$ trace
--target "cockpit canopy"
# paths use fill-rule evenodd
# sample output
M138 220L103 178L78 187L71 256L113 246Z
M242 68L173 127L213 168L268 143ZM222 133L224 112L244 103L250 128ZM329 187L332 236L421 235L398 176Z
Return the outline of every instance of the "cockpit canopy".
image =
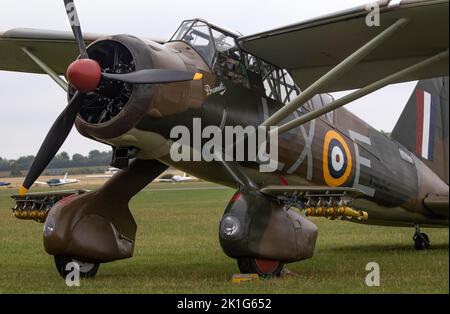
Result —
M194 20L188 20L184 21L170 41L183 41L187 43L197 50L197 51L205 60L210 66L212 66L216 52L228 54L239 54L236 43L236 39L242 35L224 29L220 27L199 19Z
M243 35L229 30L228 30L200 19L184 21L169 41L184 41L192 47L202 56L205 61L217 75L230 80L234 83L242 85L259 91L267 96L281 103L287 103L294 97L299 94L299 90L292 79L288 72L242 50L235 40Z

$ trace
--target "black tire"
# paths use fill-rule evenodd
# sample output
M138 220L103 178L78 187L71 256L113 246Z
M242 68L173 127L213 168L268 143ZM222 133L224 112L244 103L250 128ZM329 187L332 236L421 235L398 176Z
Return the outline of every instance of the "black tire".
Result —
M245 274L248 273L255 273L264 278L275 277L280 276L284 266L283 262L277 261L271 261L253 258L238 258L237 261L238 267L241 273ZM268 263L272 264L270 266L265 268L261 267L261 262Z
M429 248L430 246L430 241L428 235L424 233L422 233L414 235L413 241L414 239L415 249L418 250L425 250Z
M70 270L66 270L66 265L71 262L78 263L80 267L80 277L83 278L91 278L95 277L98 271L99 267L99 263L86 263L78 261L75 259L69 257L63 256L54 256L55 265L59 274L60 274L63 279L66 279L66 276L72 271Z

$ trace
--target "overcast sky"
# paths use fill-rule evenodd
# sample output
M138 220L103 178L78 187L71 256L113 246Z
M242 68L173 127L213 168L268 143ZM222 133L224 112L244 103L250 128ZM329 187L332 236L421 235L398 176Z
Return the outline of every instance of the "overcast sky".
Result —
M133 0L78 0L76 3L83 31L110 34L125 33L144 37L168 39L175 31L182 20L199 17L240 32L246 35L316 17L360 5L371 1L363 0L234 0L219 1L189 0L173 0L155 1ZM66 96L62 89L47 76L7 72L0 71L0 157L13 158L36 153L49 128L66 104ZM18 27L70 30L62 0L0 0L0 31ZM347 106L350 110L376 128L391 131L416 83L412 82L390 86ZM61 150L72 154L78 152L86 154L93 149L108 150L108 147L80 136L74 128Z

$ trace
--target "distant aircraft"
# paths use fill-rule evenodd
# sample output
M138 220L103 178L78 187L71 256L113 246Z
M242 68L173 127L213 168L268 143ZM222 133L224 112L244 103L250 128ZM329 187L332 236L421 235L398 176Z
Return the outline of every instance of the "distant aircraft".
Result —
M105 175L111 176L115 174L121 170L119 169L114 167L110 167L105 171Z
M64 185L71 184L79 182L79 180L77 179L68 179L68 173L66 173L63 179L55 178L53 178L45 182L37 181L35 182L38 184L45 184L51 187L55 187Z
M188 176L187 177L185 172L183 175L184 176L176 175L175 175L170 178L166 178L158 179L154 180L154 182L170 182L177 183L188 182L196 180L195 178Z
M0 182L0 187L10 186L11 183L7 182Z
M104 174L99 174L87 175L86 178L110 178L120 171L120 169L114 167L110 167L105 170Z
M195 179L195 178L188 176L187 177L185 172L183 175L183 176L176 175L172 177L172 181L177 182L185 182L194 181Z

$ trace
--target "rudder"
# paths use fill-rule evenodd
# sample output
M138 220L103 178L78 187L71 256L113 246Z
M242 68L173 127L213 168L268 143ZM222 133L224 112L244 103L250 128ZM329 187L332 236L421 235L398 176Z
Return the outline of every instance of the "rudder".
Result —
M419 81L407 103L397 123L392 132L391 137L397 141L424 161L427 166L431 169L447 184L449 184L449 81L449 77L443 77Z

